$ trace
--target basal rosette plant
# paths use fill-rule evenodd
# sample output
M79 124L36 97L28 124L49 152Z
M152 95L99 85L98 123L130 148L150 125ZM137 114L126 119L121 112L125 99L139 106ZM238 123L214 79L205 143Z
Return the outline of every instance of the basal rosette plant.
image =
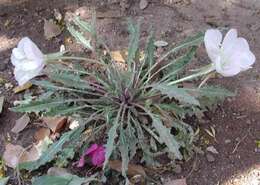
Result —
M87 49L92 51L91 57L83 53L79 58L72 55L47 55L45 68L42 72L48 76L47 80L32 80L33 84L45 88L47 93L34 100L13 108L14 112L32 112L47 116L54 116L69 115L80 120L79 127L63 134L59 141L55 142L37 161L21 164L20 169L34 170L57 157L67 158L64 152L71 148L79 147L84 143L91 144L93 135L102 139L105 143L105 158L103 164L103 170L107 169L110 158L122 160L122 174L128 183L127 171L129 163L136 157L147 165L159 165L160 162L157 157L167 154L168 158L172 160L185 160L193 151L194 134L192 126L182 121L188 113L205 110L210 102L223 99L234 94L225 89L214 86L199 86L187 87L183 82L202 76L204 77L215 70L219 73L218 58L209 53L213 50L207 38L206 45L210 57L214 63L201 68L191 75L184 76L184 70L193 58L198 47L204 41L204 34L200 33L193 37L189 38L182 43L171 49L162 56L156 56L155 40L153 32L148 36L145 49L140 48L139 42L140 38L140 23L135 25L129 22L129 45L125 63L121 65L114 61L109 49L97 35L95 30L95 26L76 17L69 23L68 28L73 37ZM89 137L81 137L82 133L87 129L92 131ZM84 36L86 32L91 35L91 39ZM68 143L64 149L64 143ZM206 39L209 33L207 31Z

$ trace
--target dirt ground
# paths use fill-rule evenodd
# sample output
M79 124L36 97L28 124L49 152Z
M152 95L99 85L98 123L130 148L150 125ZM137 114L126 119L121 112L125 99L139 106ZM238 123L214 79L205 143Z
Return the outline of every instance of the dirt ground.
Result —
M10 61L11 50L17 43L21 37L29 36L45 53L59 51L59 46L65 42L68 33L64 31L60 36L51 40L46 40L43 33L43 20L53 18L53 12L55 8L60 10L64 14L69 11L78 11L83 17L87 15L83 6L89 7L93 5L97 5L98 30L112 49L119 49L127 44L125 39L127 35L126 18L131 17L135 19L143 18L142 33L143 37L147 36L149 25L155 26L157 38L176 43L185 37L211 27L220 27L237 28L240 34L248 40L252 50L256 56L257 60L253 68L233 78L222 78L215 81L238 93L236 97L225 101L214 113L208 113L203 122L198 123L201 129L214 127L216 132L216 140L208 139L209 145L213 145L219 153L213 155L214 161L210 162L206 157L208 153L195 155L189 162L182 165L182 171L177 174L169 173L163 176L166 179L175 179L186 176L188 185L260 185L260 151L256 143L260 138L260 61L260 1L256 0L185 0L150 0L147 8L140 10L139 5L139 0L130 1L129 8L122 3L109 3L102 5L94 1L74 0L47 0L43 1L37 0L0 0L0 77L7 81L1 84L0 91L6 98L3 112L0 116L0 156L3 152L5 144L10 140L20 144L24 144L31 139L30 128L19 135L12 135L10 131L19 115L11 112L7 109L12 106L14 101L22 97L22 95L13 95L10 85L16 86L12 73L12 68ZM209 59L201 49L196 58L197 65L208 63ZM201 134L202 140L209 137L205 134Z

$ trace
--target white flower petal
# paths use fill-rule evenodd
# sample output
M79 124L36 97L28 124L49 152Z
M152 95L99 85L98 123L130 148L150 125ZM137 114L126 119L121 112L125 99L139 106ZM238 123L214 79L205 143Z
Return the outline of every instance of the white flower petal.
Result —
M230 62L229 64L231 65L227 65L223 66L224 65L220 63L223 61L219 60L215 63L216 70L218 73L225 77L228 77L233 76L239 73L240 71L240 67L232 64Z
M222 35L220 31L215 29L208 29L205 34L204 41L207 52L209 56L213 63L216 60L219 55L221 42L222 40Z
M230 59L231 60L237 63L235 64L240 67L241 71L247 70L247 69L251 68L251 67L255 62L256 58L254 54L249 50L245 52L242 52L234 53Z
M14 72L15 78L18 82L19 86L24 84L34 77L39 75L43 69L45 65L44 60L44 56L43 54L35 44L27 37L25 37L18 43L18 47L13 49L11 57L11 61L12 63L15 67Z
M230 29L225 36L223 41L222 46L223 50L229 50L231 46L232 48L233 46L233 44L234 46L237 39L237 30L235 29Z
M42 69L39 68L35 70L29 70L31 71L25 70L26 71L19 69L15 68L14 72L15 78L19 85L19 86L23 85L30 80L35 77L39 75L40 74Z
M22 44L20 44L23 48L23 50L28 59L35 60L39 62L43 62L38 60L41 59L43 59L43 54L35 44L35 43L31 41L28 37L23 38L20 42ZM18 46L19 48L19 45Z

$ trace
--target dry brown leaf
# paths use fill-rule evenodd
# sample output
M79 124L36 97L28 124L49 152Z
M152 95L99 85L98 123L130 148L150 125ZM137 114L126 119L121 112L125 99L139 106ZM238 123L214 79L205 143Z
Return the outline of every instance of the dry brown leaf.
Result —
M139 6L141 10L145 9L148 5L148 1L146 0L140 0L140 2Z
M57 36L60 35L62 31L60 27L58 26L60 25L54 24L56 23L52 20L44 20L44 35L47 40L48 40Z
M123 52L118 50L116 51L111 51L111 56L114 61L119 62L125 63L125 59L122 53Z
M51 131L55 133L56 132L60 132L67 122L67 117L45 117L42 119L43 121L48 127L49 129L50 127Z
M187 185L186 180L184 177L183 179L179 179L167 181L164 185Z
M129 176L142 175L144 177L146 177L146 173L143 167L140 165L129 164L128 166L128 170L127 173ZM119 172L123 171L121 170L122 166L122 162L118 160L113 160L109 161L109 167L114 170Z
M38 142L42 140L46 137L49 137L51 133L50 129L48 128L41 128L37 131L36 132L34 136L34 137L36 140Z
M4 152L3 157L4 162L8 167L15 168L19 162L20 158L25 150L22 146L10 144L7 144Z
M35 160L39 159L40 155L35 145L34 145L27 151L26 151L22 154L20 159L19 162L20 163L32 161L37 161Z
M28 89L32 87L32 83L28 82L24 84L25 85L15 87L13 90L14 93L18 93Z
M16 133L16 134L20 132L29 124L30 120L29 116L26 114L25 113L22 117L17 120L16 119L16 123L14 127L13 127L11 131L14 133Z

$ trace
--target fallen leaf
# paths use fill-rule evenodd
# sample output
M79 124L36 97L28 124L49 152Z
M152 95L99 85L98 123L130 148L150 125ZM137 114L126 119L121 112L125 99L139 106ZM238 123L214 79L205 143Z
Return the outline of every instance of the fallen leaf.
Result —
M56 132L60 132L64 126L67 122L67 117L45 117L41 119L43 120L43 121L48 127L49 129L50 127L51 131L55 133Z
M3 162L1 158L0 159L0 179L5 177L5 167Z
M37 131L36 132L34 136L34 137L36 140L38 142L42 140L46 137L49 137L51 133L50 129L48 128L41 128Z
M15 168L19 163L20 159L22 155L25 150L22 146L19 145L7 144L3 155L3 159L6 166L7 165L8 167Z
M186 180L184 177L183 179L179 179L167 181L164 185L187 185Z
M33 145L28 151L24 151L19 160L19 163L27 162L32 161L37 161L35 160L39 159L40 155L36 147Z
M2 113L4 102L4 96L1 96L0 99L0 113Z
M14 93L18 93L26 90L32 87L32 83L28 82L24 84L25 85L15 87L13 90Z
M122 53L122 51L118 51L120 50L116 51L111 51L111 56L113 60L117 62L121 62L124 63L125 61L124 57Z
M16 134L20 132L29 124L30 120L29 116L26 114L25 113L22 117L17 120L16 121L15 125L12 129L11 131L14 133L16 133Z
M128 166L128 170L127 173L129 176L142 175L144 177L146 177L146 173L143 167L140 165L129 164ZM122 166L122 162L118 160L113 160L109 161L109 167L114 170L119 172L123 171L121 170Z
M51 39L55 37L56 37L61 34L62 31L60 27L58 26L60 25L54 24L56 23L52 20L44 20L44 35L47 40Z
M148 1L146 0L140 0L139 6L141 10L145 9L148 5Z
M157 41L153 44L157 47L164 47L168 45L169 44L165 41L159 40Z
M0 178L0 185L6 185L9 179L9 177L4 177L6 178Z
M206 150L214 154L219 154L219 153L214 146L210 146L206 148Z
M41 156L43 153L44 152L48 149L49 145L53 143L51 139L50 141L50 138L46 137L44 139L39 142L39 143L35 145L35 144L27 151L23 152L23 153L20 158L19 163L34 161L38 160Z

